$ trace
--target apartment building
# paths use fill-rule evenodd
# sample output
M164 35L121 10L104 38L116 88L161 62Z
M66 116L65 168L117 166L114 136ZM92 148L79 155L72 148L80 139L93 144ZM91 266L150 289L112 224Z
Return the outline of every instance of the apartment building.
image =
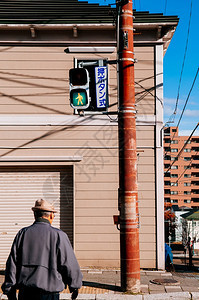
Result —
M192 136L190 139L189 136L179 136L179 131L178 127L169 127L164 130L164 169L165 173L164 182L164 195L165 203L170 203L174 205L178 205L180 207L185 206L187 207L199 209L199 136Z

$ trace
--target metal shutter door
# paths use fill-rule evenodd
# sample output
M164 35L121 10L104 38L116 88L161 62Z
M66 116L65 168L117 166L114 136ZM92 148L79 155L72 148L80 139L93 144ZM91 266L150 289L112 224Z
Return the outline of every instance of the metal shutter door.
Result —
M72 168L70 168L69 172L53 171L41 172L43 171L27 172L0 172L0 265L4 266L8 256L14 238L17 232L22 228L28 226L34 222L33 213L31 209L37 199L42 198L47 200L53 203L57 211L52 226L60 228L69 234L69 238L72 239L73 233L73 205ZM62 206L60 214L60 205Z

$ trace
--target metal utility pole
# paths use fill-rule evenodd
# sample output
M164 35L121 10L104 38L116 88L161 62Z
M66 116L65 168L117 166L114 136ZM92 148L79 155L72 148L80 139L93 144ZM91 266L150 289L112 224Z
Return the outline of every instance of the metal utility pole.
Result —
M138 203L137 174L137 163L136 140L136 120L135 99L134 76L134 64L133 41L133 6L131 0L122 0L118 2L118 19L119 39L118 43L119 77L119 158L119 198L120 220L120 240L121 262L121 286L124 291L139 292L140 290L140 268L139 245L139 226Z

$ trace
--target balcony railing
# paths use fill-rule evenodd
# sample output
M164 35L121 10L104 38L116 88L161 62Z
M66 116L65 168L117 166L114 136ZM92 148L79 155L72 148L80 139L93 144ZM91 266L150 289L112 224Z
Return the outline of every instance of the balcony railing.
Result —
M169 147L164 147L165 152L170 152L171 150L171 148Z
M199 160L199 155L192 155L192 159L195 160Z
M165 143L170 143L171 141L171 139L166 139L165 137L164 142Z
M193 187L194 185L194 188L199 188L199 181L192 181L191 183Z
M166 173L165 172L164 177L166 177L170 178L171 176L170 172Z
M164 160L171 160L171 156L166 156L165 155Z
M199 151L199 147L192 147L191 150L195 152L198 152Z
M165 195L170 195L171 193L170 189L165 189L164 192Z
M193 194L198 194L199 196L199 189L192 189L191 192Z
M197 169L199 169L199 164L193 163L191 164L192 168Z
M192 177L194 177L194 181L196 179L199 179L199 172L195 172L193 173L192 171L191 176Z
M193 198L192 196L191 201L195 203L199 203L199 198Z
M165 133L164 131L164 136L170 136L170 133Z
M199 138L195 137L194 136L191 140L192 143L199 143Z

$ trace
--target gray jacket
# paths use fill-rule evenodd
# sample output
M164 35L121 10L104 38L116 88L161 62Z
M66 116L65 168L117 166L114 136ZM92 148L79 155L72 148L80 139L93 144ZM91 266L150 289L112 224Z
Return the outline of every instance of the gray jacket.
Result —
M48 221L44 219L40 219L32 224L31 226L21 229L15 237L6 265L6 272L5 281L2 286L3 294L8 294L13 289L19 289L23 287L35 287L50 292L61 292L68 284L70 291L74 288L80 288L82 284L82 275L72 247L66 234L62 231L56 228L52 227Z

